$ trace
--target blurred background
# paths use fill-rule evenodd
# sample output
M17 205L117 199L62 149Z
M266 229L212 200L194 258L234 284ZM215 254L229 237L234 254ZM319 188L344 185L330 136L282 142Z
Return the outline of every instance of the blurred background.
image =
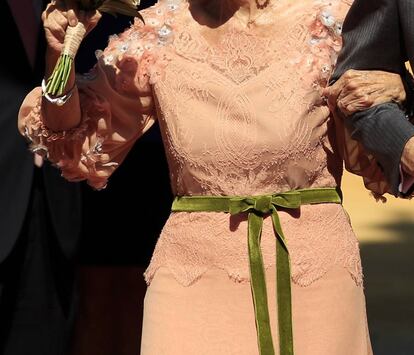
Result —
M356 176L346 173L343 182L344 204L351 218L352 224L360 242L361 254L365 278L365 288L369 326L375 355L409 355L414 354L414 255L414 201L396 199L391 196L387 196L387 203L377 202L363 186L362 179Z

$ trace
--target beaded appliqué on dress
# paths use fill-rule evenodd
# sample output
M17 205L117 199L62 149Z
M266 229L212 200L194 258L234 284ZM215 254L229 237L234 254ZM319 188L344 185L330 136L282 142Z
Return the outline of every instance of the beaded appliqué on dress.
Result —
M325 87L336 63L339 53L342 47L342 31L343 19L338 12L344 4L350 6L351 1L345 0L337 0L335 1L324 0L316 2L314 9L315 13L307 23L308 31L311 37L307 39L307 45L309 50L307 54L297 58L297 65L306 73L307 83L314 88Z
M106 65L116 65L122 72L122 61L131 58L140 60L140 67L138 69L140 76L147 76L149 84L153 84L162 77L164 68L166 64L165 52L165 48L172 44L174 37L175 13L179 11L183 3L181 0L160 0L157 4L143 11L145 21L144 25L139 19L135 19L134 23L131 28L120 35L114 35L110 37L108 46L103 53L101 50L96 51L96 56L98 60L103 60ZM88 79L89 74L84 78Z

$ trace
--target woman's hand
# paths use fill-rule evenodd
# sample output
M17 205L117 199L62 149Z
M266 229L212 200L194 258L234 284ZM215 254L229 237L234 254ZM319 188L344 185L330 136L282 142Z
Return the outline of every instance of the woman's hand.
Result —
M68 26L75 27L79 25L79 23L83 24L82 33L79 37L79 41L72 41L80 45L81 37L85 35L95 27L102 15L97 11L91 12L78 11L76 0L53 0L46 8L42 15L42 19L47 43L45 77L49 79L53 71L64 47L65 38ZM72 64L69 77L66 84L65 91L72 89L72 95L66 103L62 106L56 105L44 97L42 105L44 109L44 122L48 128L54 131L61 131L70 129L77 126L80 122L81 114L78 91L75 85L75 69L73 63ZM72 57L76 54L77 48L73 50Z
M402 80L399 74L392 73L381 71L369 71L349 70L341 76L341 78L333 85L323 90L323 96L327 97L329 106L332 109L338 108L341 112L347 116L351 114L371 107L382 103L391 102L396 102L400 104L404 102L406 98L406 94Z
M47 5L46 9L42 14L42 18L46 39L48 46L48 54L58 57L63 49L63 46L66 30L68 26L77 26L78 22L82 22L86 29L86 33L89 33L97 24L102 15L98 11L90 12L79 11L74 0L56 0Z

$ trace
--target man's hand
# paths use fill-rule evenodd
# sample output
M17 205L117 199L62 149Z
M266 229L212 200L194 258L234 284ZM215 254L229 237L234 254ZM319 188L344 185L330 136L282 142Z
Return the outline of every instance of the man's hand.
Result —
M344 114L348 116L356 112L361 111L382 103L391 102L403 103L406 99L406 95L403 83L400 75L398 74L380 71L369 71L347 70L335 84L323 90L322 95L327 97L329 106L331 110L338 108Z
M403 151L401 162L403 170L408 174L414 177L414 137L412 137L407 143Z

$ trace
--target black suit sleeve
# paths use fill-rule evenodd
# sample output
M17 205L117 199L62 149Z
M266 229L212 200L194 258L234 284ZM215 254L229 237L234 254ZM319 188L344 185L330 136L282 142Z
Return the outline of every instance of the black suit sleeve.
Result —
M400 163L403 150L407 142L414 134L414 126L407 119L405 114L396 103L386 103L371 108L365 111L358 112L345 120L345 123L351 134L352 138L362 143L367 152L372 154L382 169L385 177L390 187L391 191L395 196L399 196L400 172Z
M343 40L343 47L338 59L331 81L335 81L349 69L366 70L380 70L400 73L404 67L406 55L402 49L401 42L402 40L399 25L399 13L396 4L396 0L355 0L352 5L344 21L342 34Z
M411 0L398 0L398 8L400 21L401 35L406 56L406 60L410 62L412 68L414 69L414 2ZM404 82L407 94L407 112L411 118L414 114L414 81L411 75L409 75L404 77Z
M403 9L398 7L395 0L380 1L376 0L356 0L345 21L343 30L344 46L339 58L331 83L335 81L349 69L366 70L379 70L401 73L407 91L408 105L410 111L414 106L414 86L411 76L407 75L404 66L406 55L404 48L408 44L412 46L406 52L414 54L414 3L410 0L400 0L401 3L407 3ZM400 161L403 150L407 142L414 134L414 126L407 120L406 113L402 111L398 105L390 103L377 106L355 114L346 120L346 126L350 131L351 137L361 143L368 153L372 155L381 167L392 192L395 196L399 196L400 170ZM401 11L406 11L404 15L405 27L402 28L405 33L401 33L399 19ZM404 34L408 34L409 40L406 40ZM409 41L413 43L405 43Z

